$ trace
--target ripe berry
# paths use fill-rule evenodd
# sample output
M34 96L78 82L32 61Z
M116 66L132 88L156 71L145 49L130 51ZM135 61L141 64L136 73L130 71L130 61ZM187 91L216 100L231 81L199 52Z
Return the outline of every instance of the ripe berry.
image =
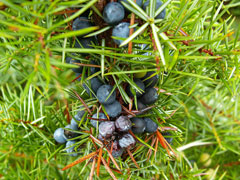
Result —
M116 93L115 89L112 93L113 87L110 85L102 85L97 91L97 97L100 103L104 104L105 105L110 104L114 102L116 98Z
M91 46L94 45L96 41L95 38L91 37L87 38L77 38L79 39L75 41L75 43L74 47L77 48L85 48L90 49L94 48ZM84 54L86 54L85 52Z
M92 117L92 118L99 119L106 119L107 121L107 118L105 114L100 112L97 117L97 113L95 113ZM90 123L96 128L97 127L97 123L98 121L96 120L92 120L91 118ZM101 121L99 121L99 122L100 125Z
M90 67L90 73L91 75L96 73L96 72L100 71L100 68L98 67ZM97 65L95 61L90 61L91 64Z
M127 131L130 129L131 129L132 123L127 116L121 116L117 118L115 122L115 124L117 131L122 131L120 132Z
M141 7L142 7L143 1L144 0L136 0L136 4ZM128 4L130 3L126 0L118 0L118 2L122 2L122 1ZM132 0L133 2L135 1L133 0Z
M122 21L125 15L124 6L123 8L122 4L115 2L112 2L108 3L105 7L103 11L103 17L104 21L110 25L115 25Z
M145 122L143 119L144 118L140 118L137 117L133 118L131 120L133 124L132 125L132 132L135 134L139 134L143 133L146 127Z
M115 101L111 104L109 104L104 106L106 111L109 116L113 118L119 116L121 114L122 110L121 104L117 101Z
M145 86L143 82L139 79L135 79L134 81L136 84L142 91L140 92L134 89L129 85L127 87L127 92L130 97L131 97L135 96L133 94L134 91L137 97L138 97L142 96L145 90Z
M54 134L54 138L57 142L62 144L65 143L67 138L65 137L64 133L64 129L63 128L59 128L55 130Z
M98 90L103 84L97 77L92 78L90 79L91 87L91 88L95 94L96 94Z
M154 88L148 88L147 90L146 88L145 94L141 97L140 101L141 99L141 102L148 105L153 104L157 101L158 97L157 90Z
M77 65L76 63L81 63L80 60L73 59L72 57L67 57L66 60L67 63ZM82 73L82 67L80 66L77 68L72 68L72 70L76 73Z
M151 119L147 117L145 118L144 119L146 127L145 132L150 133L152 133L156 131L158 127L158 125Z
M131 147L135 145L136 142L132 135L128 133L128 134L123 135L119 140L119 143L120 147L125 148Z
M80 17L76 18L73 22L72 26L72 30L75 31L87 28L93 26L93 25L89 20L87 17ZM82 36L84 36L83 34Z
M166 15L166 9L164 9L161 13L156 16L156 19L164 19ZM155 12L161 5L162 7L162 3L163 4L161 0L156 0ZM146 12L146 8L149 7L150 1L149 0L147 1L143 4L143 8Z
M172 144L173 138L169 136L171 136L173 135L169 132L163 132L162 134L167 142L170 144Z
M108 138L112 136L115 131L115 125L114 121L106 121L102 122L99 126L99 134L101 134L104 138Z
M120 23L116 26L114 27L112 32L112 36L123 38L127 38L129 37L129 33L130 29L129 28L130 24L126 22L121 22L123 23ZM123 41L124 40L120 40L114 39L112 40L118 45L120 45Z
M69 156L73 156L73 157L78 155L78 153L75 153L75 146L72 146L77 142L73 141L67 141L66 146L66 152L71 154L69 154Z
M151 74L157 73L153 71L150 72L146 72L148 73L142 78L142 80L145 85L145 87L150 88L150 87L154 87L157 83L158 81L158 77L159 79L158 75L151 76L153 75ZM153 76L150 78L148 77Z
M120 147L118 142L116 139L113 143L112 156L116 158L121 156L123 153L124 149Z
M71 119L71 124L70 122L71 126L75 127L76 125L78 128L78 123L82 118L84 116L85 112L83 109L82 111L78 111L78 113L74 116L75 117ZM85 119L82 121L86 121L86 117Z
M67 139L71 139L78 136L78 134L74 132L70 131L72 130L76 130L75 131L79 129L76 129L76 126L73 126L69 124L70 125L65 126L66 129L64 130L64 134Z
M144 105L138 98L137 103L137 109L140 110L144 109L148 106Z

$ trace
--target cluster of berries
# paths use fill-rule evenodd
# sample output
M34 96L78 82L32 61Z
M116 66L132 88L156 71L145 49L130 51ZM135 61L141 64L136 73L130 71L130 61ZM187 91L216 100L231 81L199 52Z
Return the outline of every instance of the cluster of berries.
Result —
M136 140L130 133L131 131L135 134L152 133L158 129L158 126L151 118L147 117L142 118L137 116L122 114L122 106L119 101L121 97L117 97L116 89L112 85L104 83L106 81L96 76L87 81L85 81L83 85L84 88L89 95L93 93L101 104L103 111L93 114L90 121L91 125L96 128L98 127L99 133L98 139L102 141L105 145L112 141L112 154L115 158L121 156L125 148L130 148L135 146ZM127 85L126 91L129 96L137 100L135 104L136 112L144 112L148 105L154 104L158 98L157 90L153 87L158 83L158 75L154 72L149 72L145 73L139 73L134 75L134 82L138 88ZM128 12L123 6L121 2L128 3L128 0L120 0L117 2L111 2L106 5L103 10L103 18L106 23L113 27L112 36L123 38L128 38L130 29L129 28L130 24L126 22L122 22L125 16ZM71 121L71 123L64 128L58 128L54 133L54 139L59 143L66 143L66 150L69 155L74 156L78 156L78 151L76 147L76 143L79 139L79 120L86 121L87 111L78 111ZM94 25L88 18L90 12L86 12L82 16L75 19L72 25L72 30L75 31L94 26ZM88 37L84 37L85 34L77 37L75 43L75 48L94 48L91 46L97 43L97 36ZM87 76L87 72L83 70L82 66L72 69L76 74L80 82L81 77L84 71L84 76ZM82 62L76 58L74 53L73 55L66 58L66 62L70 64L77 64ZM150 4L149 0L143 4L143 0L137 0L136 3L145 10L147 10ZM98 72L101 69L97 67L90 67L88 74L92 75ZM161 13L156 16L157 19L163 19L166 14L165 8ZM162 4L161 0L156 0L156 11ZM122 40L114 39L113 41L118 45L122 44ZM90 64L96 64L93 60Z

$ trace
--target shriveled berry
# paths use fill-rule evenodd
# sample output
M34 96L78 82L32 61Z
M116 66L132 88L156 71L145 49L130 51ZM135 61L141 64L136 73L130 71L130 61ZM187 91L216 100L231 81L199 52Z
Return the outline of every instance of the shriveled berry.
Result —
M66 152L69 153L69 156L73 156L74 157L78 155L78 153L76 153L74 143L75 145L76 141L67 141L66 146Z
M114 86L108 85L102 85L97 91L97 97L100 103L101 103L105 105L110 104L114 102L116 98L116 93L115 89L112 93L113 87Z
M134 138L131 134L130 135L129 133L124 135L119 139L119 143L120 147L125 148L129 148L134 146L136 142Z
M143 82L139 79L135 79L134 82L135 84L136 82L136 84L141 90L141 92L138 91L134 89L129 85L127 87L127 92L130 97L133 97L134 96L133 93L133 91L135 95L136 94L137 97L141 97L143 94L145 90L145 86Z
M97 117L97 113L95 113L92 117L92 118L97 119L106 119L107 121L107 118L105 114L100 112ZM96 120L91 119L90 122L95 128L97 127L97 123L98 121ZM99 121L99 122L99 125L101 122L103 121Z
M151 71L151 72L147 72L147 73L142 79L143 83L144 83L146 88L154 87L157 83L158 81L158 77L159 79L158 75L151 76L155 73L157 72Z
M131 129L132 123L127 116L121 116L117 118L115 122L115 124L117 131L122 131L120 132L129 131L127 130Z
M103 17L104 21L110 25L115 25L122 21L125 15L125 13L123 5L119 3L115 2L111 2L107 4L104 8L103 13Z
M129 28L130 24L126 22L121 22L123 23L120 23L116 26L114 27L112 32L112 36L123 38L127 38L129 37L129 33L130 29ZM123 41L124 40L120 40L114 39L113 41L118 45L120 45Z
M166 9L163 10L163 11L156 16L156 19L164 19L166 15ZM156 0L155 11L161 6L163 5L161 4L163 4L161 0ZM150 2L150 1L149 0L147 1L143 4L143 8L145 11L148 6L149 8Z
M154 88L148 88L147 90L146 88L145 94L141 97L140 101L141 99L141 102L148 105L153 104L157 101L158 97L157 90Z
M142 118L134 117L136 118L132 118L131 121L133 123L132 128L132 132L136 134L140 134L143 133L146 127L145 122L143 119L144 118Z
M57 142L61 144L65 143L67 138L65 137L64 133L64 129L63 128L59 128L55 130L54 134L54 138Z
M150 133L152 133L156 131L158 127L158 125L150 118L147 117L145 118L144 119L146 127L145 132Z
M119 143L116 139L113 143L112 156L116 158L121 156L123 153L124 149L120 147Z
M101 134L104 138L108 138L112 136L115 131L115 125L114 121L106 121L102 122L99 126L99 134Z
M121 104L117 101L115 101L111 104L109 104L104 106L106 111L108 115L109 116L113 118L119 116L121 114L122 110Z

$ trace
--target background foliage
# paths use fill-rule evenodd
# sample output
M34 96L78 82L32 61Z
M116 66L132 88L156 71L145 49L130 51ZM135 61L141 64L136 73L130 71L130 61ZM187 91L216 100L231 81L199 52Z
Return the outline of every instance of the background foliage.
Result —
M135 45L133 49L134 55L127 55L125 50L117 48L107 50L106 46L97 46L92 50L73 49L73 37L84 32L70 32L71 21L97 2L93 0L62 1L56 0L50 1L0 0L0 47L0 82L1 86L0 115L0 128L1 132L0 149L0 178L5 179L67 179L88 178L91 166L84 163L78 165L66 171L59 170L76 159L65 155L64 147L55 143L52 136L55 129L66 125L68 117L66 111L68 106L71 116L78 110L81 103L69 93L68 89L75 89L84 97L88 98L88 105L93 105L96 101L94 97L88 97L81 86L81 82L71 82L75 77L71 70L72 65L64 63L66 55L70 52L91 52L91 57L99 62L105 71L98 72L105 77L114 76L118 84L125 80L129 76L128 83L133 84L131 74L140 70L155 69L157 65L154 57L157 53L147 57L142 55L146 51L142 51ZM179 131L173 132L173 147L178 150L178 158L169 160L162 148L155 158L146 163L145 153L149 149L142 149L134 155L142 169L137 169L129 158L125 161L118 160L123 168L123 175L115 174L123 179L148 179L152 178L159 179L239 179L239 150L240 146L239 113L239 40L239 25L234 24L235 17L232 13L240 4L237 0L226 3L216 0L171 0L167 6L167 16L165 20L157 23L159 39L164 47L165 69L161 64L159 73L160 77L159 84L160 99L155 112L166 122L161 126L168 126L177 127ZM150 44L148 52L153 52L152 42L146 30L133 42L137 43ZM92 144L83 133L83 142L82 155L90 154ZM201 153L208 153L211 157L211 163L207 168L199 160ZM102 166L100 179L109 179L109 175ZM70 8L80 9L73 15L63 12ZM159 33L167 31L169 40L163 40ZM126 67L121 65L125 63L129 64L131 71ZM84 62L89 64L88 60L79 55ZM205 173L211 171L212 175L208 178ZM113 59L118 60L113 69ZM176 50L172 49L170 44L174 44ZM132 172L128 173L127 168L130 168ZM87 29L91 32L96 29Z

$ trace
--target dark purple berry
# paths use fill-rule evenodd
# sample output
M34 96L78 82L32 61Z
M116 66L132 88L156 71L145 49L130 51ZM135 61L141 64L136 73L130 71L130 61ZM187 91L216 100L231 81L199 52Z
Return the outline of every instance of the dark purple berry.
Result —
M132 87L129 85L127 87L127 92L130 97L133 97L135 93L137 97L138 97L142 96L145 90L145 86L143 82L139 79L135 79L134 82L135 84L136 82L136 84L141 90L141 92L140 92L136 90Z
M117 101L115 101L111 104L109 104L104 106L106 111L109 116L113 118L119 116L121 114L122 110L121 104Z
M112 93L113 87L110 85L102 85L97 91L97 97L100 103L104 104L105 105L110 104L114 102L116 98L116 93L115 89Z
M102 122L99 126L99 134L101 134L104 138L108 138L112 136L115 131L115 125L114 121L106 121Z
M97 119L106 119L107 121L107 118L105 114L100 112L97 117L97 113L95 113L92 117L92 118ZM97 127L97 123L98 121L96 120L91 119L90 122L95 128ZM99 125L101 122L103 121L99 121L99 122Z
M122 131L120 132L129 131L127 130L131 129L132 123L127 116L121 116L117 118L115 122L115 124L117 131Z
M125 13L123 5L119 3L115 2L111 2L107 4L104 8L103 13L103 17L104 21L110 25L115 25L121 22L123 19L125 15Z
M131 134L126 134L124 135L119 139L119 143L120 147L125 148L129 148L134 146L136 142L134 138Z
M156 132L157 128L158 130L158 125L151 119L147 117L145 118L144 119L146 127L145 132L150 133Z
M147 90L146 88L145 94L141 97L140 101L141 99L141 102L148 105L153 104L158 100L158 96L157 91L155 88L148 88Z
M143 119L144 118L140 118L136 117L131 119L132 123L132 132L135 134L139 134L143 133L146 127L145 122Z
M123 153L124 149L120 147L120 146L117 140L116 139L113 143L112 156L116 158L121 156Z

